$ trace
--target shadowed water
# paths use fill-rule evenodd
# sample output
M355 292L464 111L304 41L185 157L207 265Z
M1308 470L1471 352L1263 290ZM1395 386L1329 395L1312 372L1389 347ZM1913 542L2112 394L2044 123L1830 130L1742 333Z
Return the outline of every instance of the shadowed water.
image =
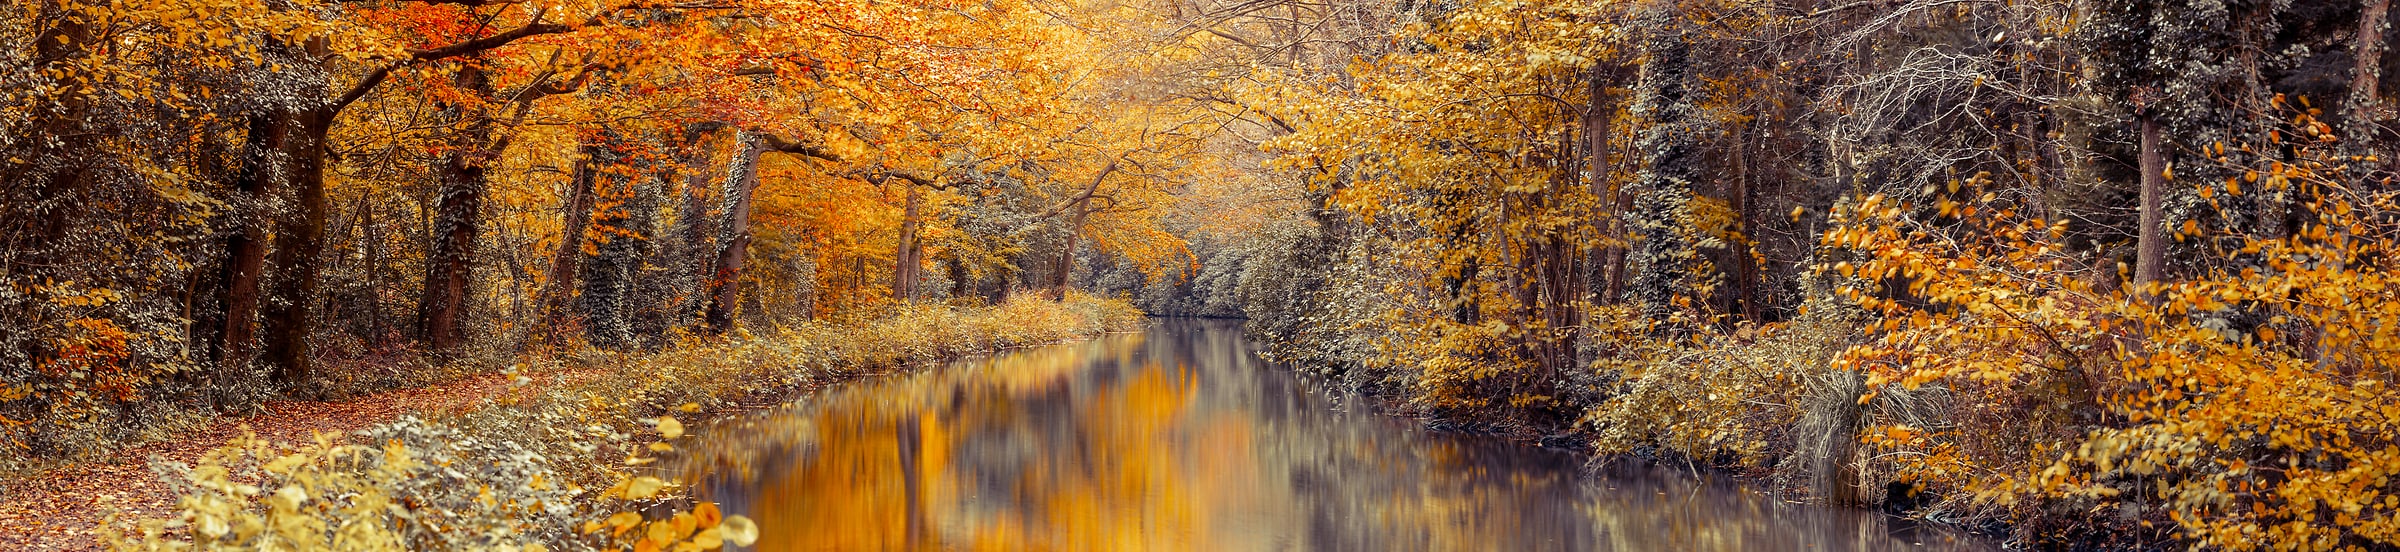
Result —
M1424 431L1410 421L1349 410L1254 356L1237 323L1164 319L1142 333L951 363L938 369L849 385L800 402L722 421L700 431L681 470L704 497L760 522L758 550L1992 550L1994 546L1946 531L1900 525L1858 510L1785 504L1762 494L1664 469L1624 469L1599 477L1584 476L1574 455L1486 438Z

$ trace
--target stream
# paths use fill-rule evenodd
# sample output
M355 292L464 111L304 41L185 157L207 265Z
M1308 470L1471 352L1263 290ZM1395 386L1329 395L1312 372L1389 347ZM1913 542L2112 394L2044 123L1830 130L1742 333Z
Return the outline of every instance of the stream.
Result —
M1487 437L1428 431L1415 421L1370 413L1361 400L1336 400L1254 354L1237 321L1160 319L1143 332L944 363L939 367L836 386L789 404L722 419L700 428L676 469L702 498L757 520L762 532L756 550L1624 550L1629 551L1998 550L1991 542L1938 527L1910 523L1862 510L1788 503L1709 474L1662 467L1620 467L1588 476L1580 455Z

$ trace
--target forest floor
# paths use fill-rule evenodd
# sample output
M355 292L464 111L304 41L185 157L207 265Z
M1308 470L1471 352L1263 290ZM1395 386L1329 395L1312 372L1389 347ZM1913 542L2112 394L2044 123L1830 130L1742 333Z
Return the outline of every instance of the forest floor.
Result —
M72 463L0 481L0 550L104 550L98 529L113 515L128 520L171 515L177 493L149 468L154 460L189 463L247 430L272 442L291 443L308 442L318 433L347 433L395 419L406 414L433 415L452 413L485 405L511 390L508 374L486 374L430 386L395 390L337 401L274 401L264 404L262 413L216 420L205 427L173 438L124 449L104 459ZM533 377L554 382L576 376L581 370L563 369Z

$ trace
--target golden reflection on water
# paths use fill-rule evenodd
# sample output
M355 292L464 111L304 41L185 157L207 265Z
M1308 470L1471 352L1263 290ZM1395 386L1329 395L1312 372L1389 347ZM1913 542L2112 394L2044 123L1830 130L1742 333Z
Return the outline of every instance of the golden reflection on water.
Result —
M1571 455L1474 437L1424 432L1407 421L1342 410L1286 373L1255 360L1235 323L1169 319L1147 332L952 363L947 367L847 386L804 401L712 424L682 460L681 472L706 497L761 523L758 550L1984 550L1992 547L1944 532L1894 526L1862 511L1785 506L1767 496L1657 470L1585 478Z

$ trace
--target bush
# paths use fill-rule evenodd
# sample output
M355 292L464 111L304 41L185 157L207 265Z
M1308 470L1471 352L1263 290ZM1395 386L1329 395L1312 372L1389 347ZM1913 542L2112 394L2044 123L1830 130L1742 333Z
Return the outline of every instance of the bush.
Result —
M289 450L246 435L202 457L197 466L163 465L157 467L182 497L176 506L186 514L181 519L144 521L137 540L111 539L118 549L181 549L187 544L160 538L167 530L179 528L194 539L187 547L202 550L336 549L347 550L511 549L569 538L578 515L574 489L562 485L548 459L508 440L476 440L449 429L409 417L362 432L360 441L382 445L344 444L331 435L320 435L315 443Z
M1877 419L1864 440L1896 463L1901 478L1960 493L1954 500L2001 507L2035 540L2066 540L2093 526L2121 536L2169 526L2198 548L2327 550L2400 544L2400 494L2391 477L2400 473L2400 395L2392 390L2400 363L2400 282L2394 270L2390 192L2336 180L2333 164L2303 148L2304 164L2277 163L2207 189L2217 193L2269 193L2295 198L2304 223L2288 236L2213 240L2233 244L2194 276L2131 293L2094 286L2064 265L2063 225L2023 219L1995 204L1945 207L1953 221L1983 229L1984 240L1954 240L1907 222L1892 205L1870 199L1853 212L1855 226L1828 234L1828 243L1870 253L1859 265L1836 267L1846 275L1906 282L1904 293L1853 285L1844 292L1876 316L1871 340L1845 352L1839 365L1866 374L1870 394L1941 388L1952 396L1945 426L1928 427L1900 420ZM2209 237L2195 225L2186 225L2177 239L2195 243Z

